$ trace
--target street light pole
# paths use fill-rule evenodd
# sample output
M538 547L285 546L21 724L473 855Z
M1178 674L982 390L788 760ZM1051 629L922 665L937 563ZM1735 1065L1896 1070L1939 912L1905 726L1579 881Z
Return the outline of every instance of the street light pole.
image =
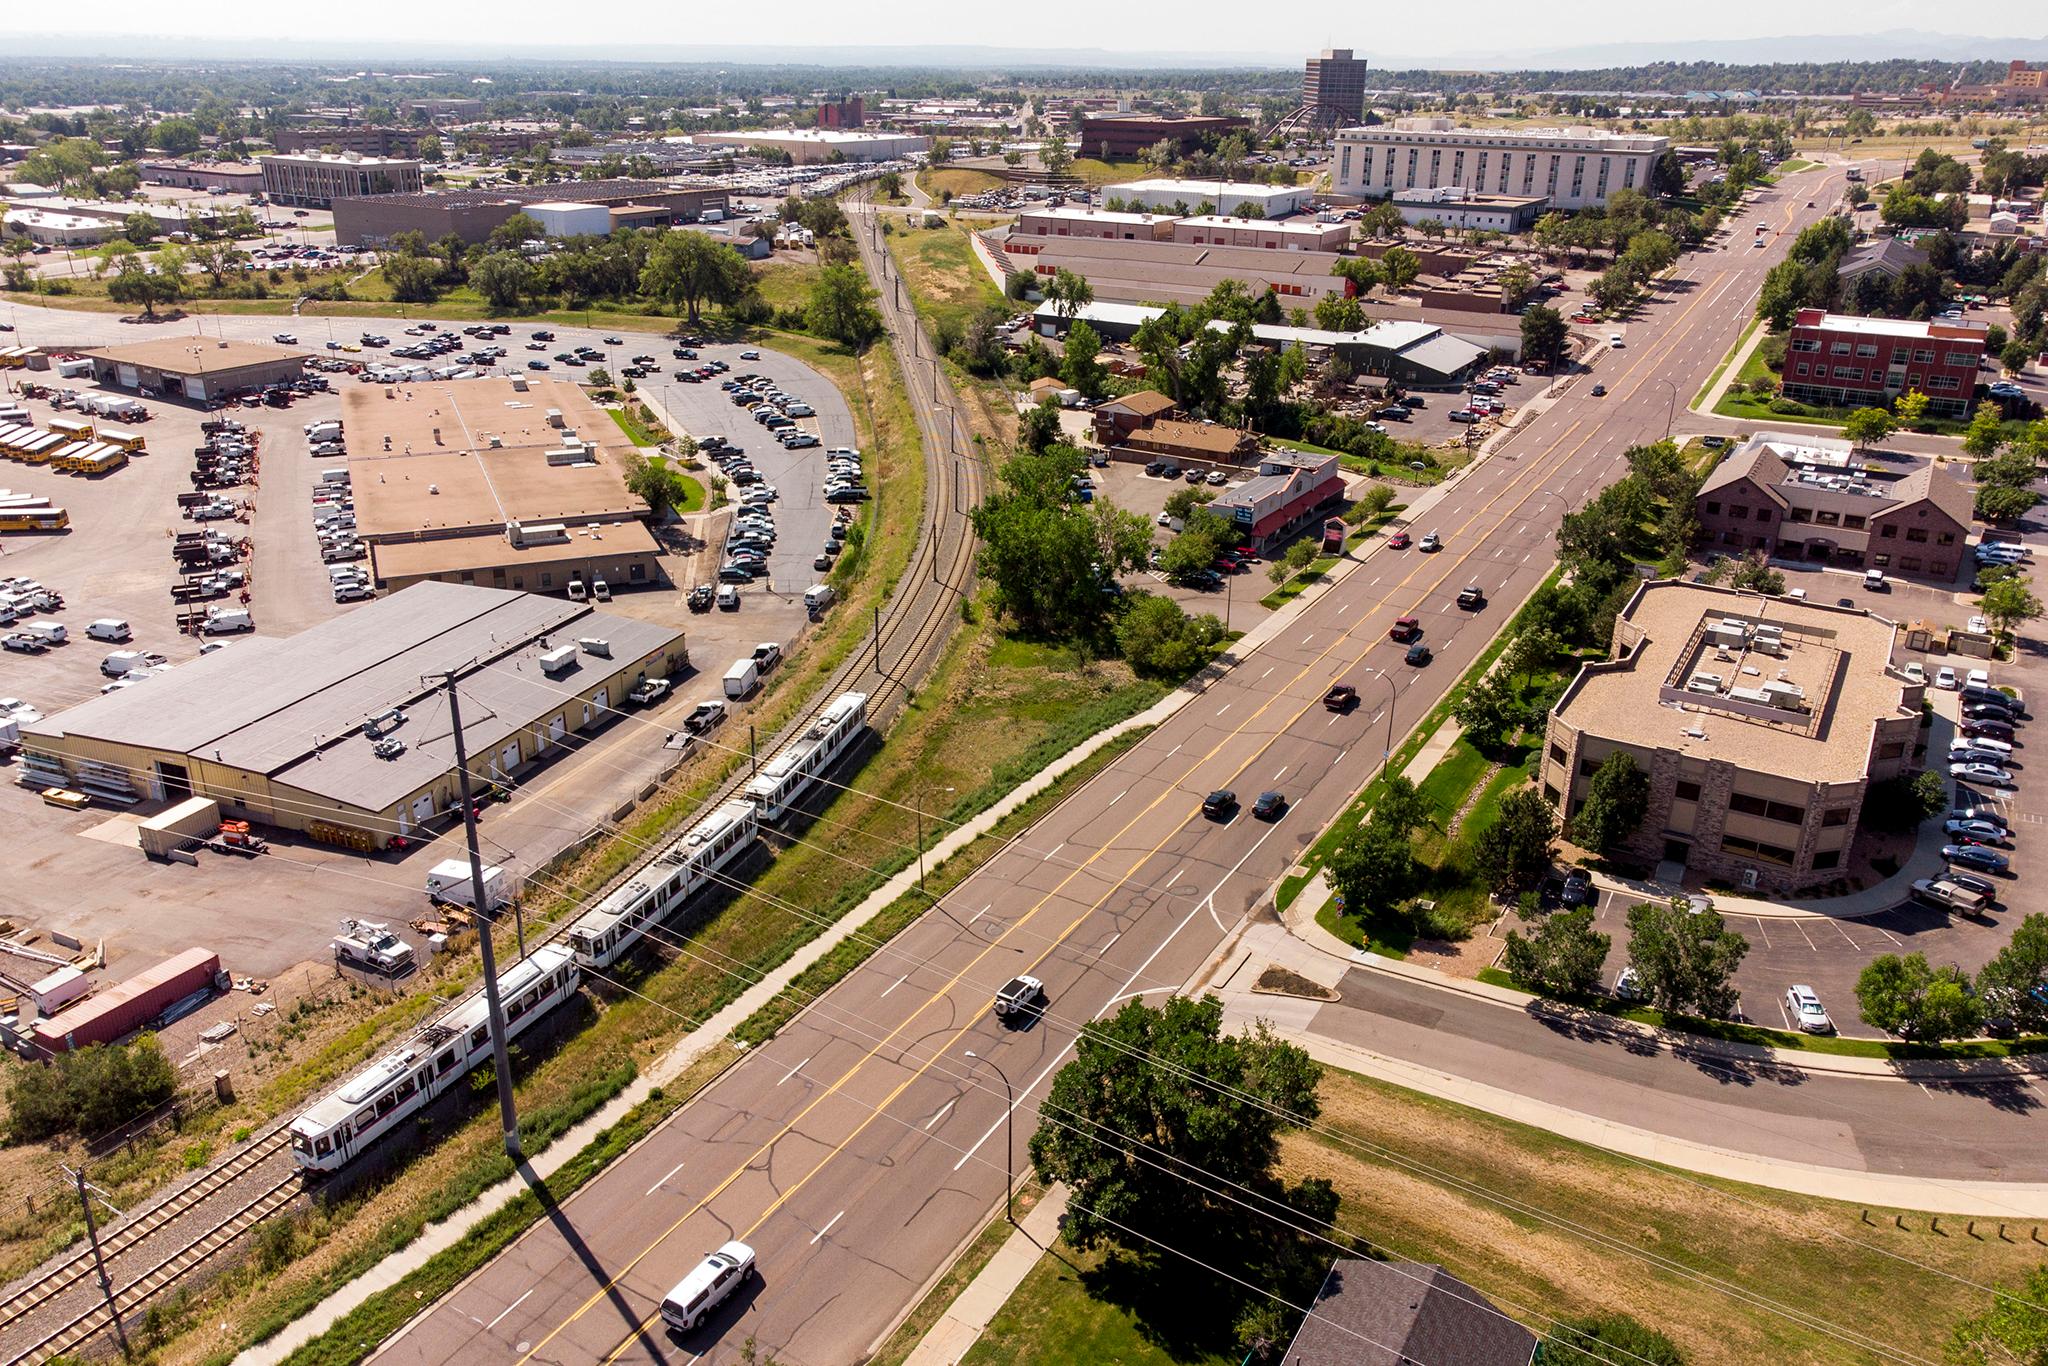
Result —
M1016 1105L1014 1090L1007 1076L996 1063L970 1050L964 1053L965 1057L979 1064L985 1064L993 1070L1004 1083L1008 1105L1005 1113L1006 1123L1006 1219L1015 1227L1016 1223L1014 1212L1015 1173L1014 1116Z
M459 716L455 669L441 676L445 680L468 859L471 873L472 903L481 923L479 939L496 1086L501 1114L504 1148L516 1162L522 1157L492 936L496 921L484 880L462 728ZM521 953L524 957L523 920L520 925Z

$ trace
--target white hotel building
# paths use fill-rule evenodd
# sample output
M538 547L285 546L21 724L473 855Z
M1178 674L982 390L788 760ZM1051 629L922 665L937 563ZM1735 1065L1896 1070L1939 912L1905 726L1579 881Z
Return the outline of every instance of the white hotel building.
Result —
M1623 188L1647 191L1655 163L1669 147L1669 138L1657 135L1611 132L1593 128L1457 128L1448 117L1398 119L1393 125L1344 129L1337 135L1332 190L1343 195L1382 199L1405 190L1461 187L1480 194L1547 198L1552 208L1577 209L1604 206L1612 192Z

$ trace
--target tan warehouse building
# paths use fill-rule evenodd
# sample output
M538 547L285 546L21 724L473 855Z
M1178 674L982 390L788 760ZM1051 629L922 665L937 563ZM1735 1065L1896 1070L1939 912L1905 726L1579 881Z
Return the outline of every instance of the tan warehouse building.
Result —
M306 356L302 352L267 343L192 337L165 338L120 345L80 348L77 354L91 362L96 384L205 404L235 393L303 378Z
M626 488L623 458L630 447L614 423L575 384L556 380L479 379L444 383L357 386L344 393L343 415L359 535L368 543L377 585L391 590L427 579L532 592L561 592L602 579L611 588L651 586L663 581L659 546L646 525L649 507Z
M457 674L468 768L479 785L511 781L570 736L603 727L640 679L672 676L688 664L684 638L674 629L532 594L424 583L285 639L256 636L176 667L143 686L97 697L23 729L23 764L38 785L69 787L116 802L206 796L240 817L348 847L383 848L397 838L417 838L460 811L446 692L424 681L451 669Z
M1542 768L1544 792L1566 816L1577 812L1600 765L1615 752L1627 753L1649 777L1649 813L1625 847L1642 862L1672 864L1746 888L1783 892L1808 888L1843 874L1869 783L1906 772L1918 737L1923 687L1892 667L1895 624L1869 613L1684 582L1660 581L1642 584L1615 624L1612 659L1584 666L1551 713Z

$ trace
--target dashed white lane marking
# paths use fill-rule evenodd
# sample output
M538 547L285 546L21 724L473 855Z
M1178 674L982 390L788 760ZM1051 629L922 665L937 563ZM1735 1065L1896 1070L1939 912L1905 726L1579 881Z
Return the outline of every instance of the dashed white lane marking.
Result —
M679 1171L685 1163L680 1161L655 1183L648 1188L645 1194L651 1195L662 1186Z
M791 1068L778 1082L778 1086L786 1082L797 1074L813 1059L809 1055L806 1058Z
M883 998L892 993L895 989L903 984L907 979L907 972L888 987L884 991L878 999Z
M843 1210L836 1214L814 1236L810 1241L811 1245L815 1245L822 1240L843 1216L846 1211Z
M487 1331L494 1328L502 1319L508 1315L534 1292L531 1288L504 1309L485 1326Z

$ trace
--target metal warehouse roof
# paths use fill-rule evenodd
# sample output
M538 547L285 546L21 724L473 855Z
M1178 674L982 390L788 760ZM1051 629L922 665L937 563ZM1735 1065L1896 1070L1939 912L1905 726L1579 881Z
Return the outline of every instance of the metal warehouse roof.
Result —
M443 701L420 678L454 668L463 674L465 741L479 757L549 713L596 672L606 675L681 638L672 629L545 596L425 581L287 639L252 637L154 677L146 686L108 693L24 729L33 737L76 737L186 754L259 773L337 802L379 811L452 768L453 750ZM543 636L559 646L578 637L601 637L611 642L611 658L579 655L577 668L549 679L536 663ZM405 708L404 753L394 760L376 758L360 728L365 718L391 707Z

